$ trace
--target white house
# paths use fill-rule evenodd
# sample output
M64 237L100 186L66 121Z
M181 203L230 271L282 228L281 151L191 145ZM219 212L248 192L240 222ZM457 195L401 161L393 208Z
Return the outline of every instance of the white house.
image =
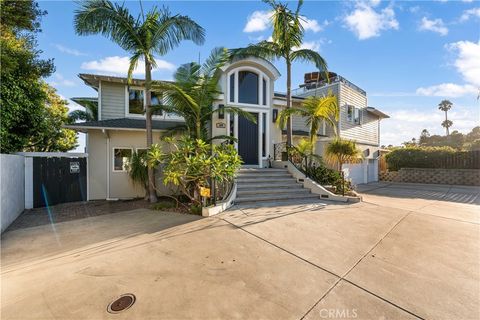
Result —
M145 121L143 113L145 92L143 80L133 80L129 87L125 78L80 73L79 77L89 86L98 91L98 121L82 122L67 127L87 133L86 148L88 155L88 200L140 197L144 195L144 190L132 184L125 169L126 162L133 150L144 150L146 146L145 129ZM244 166L258 168L267 167L269 158L274 158L274 145L285 141L285 133L274 124L278 114L286 105L285 94L275 93L275 83L280 76L279 71L268 61L252 57L233 62L223 67L223 73L219 84L223 93L218 96L214 106L229 105L240 107L249 112L258 120L255 124L240 116L216 113L211 122L212 135L231 135L239 140L235 145L244 162ZM388 116L373 108L368 107L366 93L343 78L335 75L329 83L308 81L297 90L293 98L293 104L299 104L308 95L325 93L330 90L337 95L342 117L338 124L340 136L357 141L359 147L364 150L365 160L363 164L346 166L349 175L355 183L363 183L378 180L377 163L380 129L380 120ZM165 131L182 123L183 119L169 114L153 115L154 142L160 142L160 137ZM317 150L321 154L326 144L333 137L331 128L324 125L319 131ZM293 118L294 139L308 134L308 130L301 118ZM152 94L153 103L158 97Z

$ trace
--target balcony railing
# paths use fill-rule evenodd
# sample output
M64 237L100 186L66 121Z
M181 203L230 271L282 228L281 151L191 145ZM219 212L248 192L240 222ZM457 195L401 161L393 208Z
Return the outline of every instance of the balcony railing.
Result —
M337 76L330 78L329 81L323 80L321 81L304 84L300 87L292 90L292 95L301 96L313 90L319 89L335 83L339 83L340 82L362 94L366 96L366 92L362 89L348 80L341 76L337 75Z

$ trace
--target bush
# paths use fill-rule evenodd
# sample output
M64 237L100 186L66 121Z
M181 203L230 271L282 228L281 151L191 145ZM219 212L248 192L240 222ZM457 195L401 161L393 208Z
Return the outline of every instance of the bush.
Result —
M459 169L475 169L480 168L479 153L477 152L465 152L457 151L450 147L409 147L396 149L385 155L385 157L389 170L396 171L402 168L436 168Z
M326 166L321 163L316 166L301 170L311 179L323 186L330 185L335 187L336 193L342 193L343 189L347 192L352 189L351 181L347 179L343 180L340 172L326 167ZM344 185L342 186L343 181Z
M151 208L152 210L156 210L161 211L166 209L170 209L175 207L175 204L171 201L160 201L162 202L158 202L152 205Z

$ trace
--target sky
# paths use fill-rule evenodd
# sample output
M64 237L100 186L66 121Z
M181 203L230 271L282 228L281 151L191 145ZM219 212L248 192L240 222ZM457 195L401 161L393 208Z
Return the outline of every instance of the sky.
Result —
M420 135L421 130L425 128L432 134L445 134L441 124L445 115L437 108L440 101L448 98L454 105L448 116L453 122L452 131L468 132L480 122L479 92L480 88L480 1L463 0L413 1L390 1L367 0L358 2L342 1L305 1L301 11L304 18L305 37L303 47L318 51L326 60L330 71L338 73L366 91L369 105L379 109L391 117L381 122L381 145L398 145ZM49 13L42 18L42 30L37 39L43 58L53 58L57 70L47 81L66 99L82 96L96 96L96 92L78 78L78 73L90 73L126 76L129 55L114 43L102 36L77 36L73 28L73 19L77 4L69 1L40 1L40 7ZM237 48L266 39L271 35L269 6L259 1L143 1L144 10L157 6L166 6L174 14L188 15L206 30L206 40L202 47L186 41L165 56L157 57L158 69L153 72L153 79L170 80L177 66L188 62L202 60L216 47ZM307 63L294 63L293 68L293 89L302 83L304 73L315 71L315 66ZM275 91L284 92L286 88L285 66L282 60L273 62L282 74L275 84ZM140 2L135 0L124 3L136 17L140 12ZM83 151L85 141L82 134L77 151ZM69 101L71 110L79 107L74 102ZM142 70L137 70L134 76L143 77ZM296 2L289 2L290 8L296 8Z

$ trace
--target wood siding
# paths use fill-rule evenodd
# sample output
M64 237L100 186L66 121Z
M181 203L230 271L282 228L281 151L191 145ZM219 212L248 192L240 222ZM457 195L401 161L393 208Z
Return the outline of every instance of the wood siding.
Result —
M367 103L367 97L354 89L342 83L340 86L339 102L340 110L340 136L347 139L354 140L361 143L376 145L379 143L378 136L379 119L374 115L366 111ZM350 105L361 109L360 116L361 121L360 124L354 124L347 119L347 106Z
M305 97L317 95L318 97L325 96L331 92L338 97L339 95L339 84L332 84L332 85L325 87L317 89L315 93L313 90L299 96ZM294 131L298 130L303 131L309 132L309 128L305 124L305 118L297 116L292 116L292 126ZM326 136L330 137L334 135L334 129L330 126L326 124ZM323 132L322 125L317 133L322 134Z
M125 85L105 82L101 82L101 120L116 119L125 117Z

